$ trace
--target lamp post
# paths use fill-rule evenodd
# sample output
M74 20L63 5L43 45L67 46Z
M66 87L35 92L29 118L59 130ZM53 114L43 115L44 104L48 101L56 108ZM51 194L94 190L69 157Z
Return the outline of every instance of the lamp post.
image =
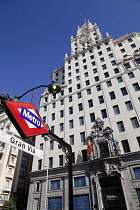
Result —
M72 171L72 150L71 146L56 135L50 131L48 132L50 133L43 133L47 135L51 138L51 139L58 142L63 147L67 149L68 153L67 152L68 169L69 191L69 210L73 210L73 188ZM53 81L52 84L48 85L41 85L31 89L22 94L23 95L15 96L14 98L10 97L7 93L5 94L0 94L0 100L3 101L14 101L16 102L29 92L39 88L42 87L47 87L49 92L53 94L56 94L60 92L62 88ZM0 113L4 112L5 109L4 104L6 103L1 104L0 102ZM48 174L48 170L47 168L46 181L46 194L47 196L47 191L48 179L47 181ZM46 204L46 197L45 200L45 208L47 207Z
M46 185L45 198L45 205L43 206L45 206L44 210L47 210L48 208L48 202L47 198L48 194L48 166L47 165L43 166L46 167Z

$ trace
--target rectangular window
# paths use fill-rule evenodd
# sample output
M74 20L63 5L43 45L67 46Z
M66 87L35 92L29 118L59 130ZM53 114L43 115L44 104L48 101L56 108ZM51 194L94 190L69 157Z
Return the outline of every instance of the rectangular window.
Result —
M137 194L139 203L140 203L140 189L136 189Z
M88 72L87 72L83 74L86 76L84 77L88 77Z
M69 127L70 129L74 128L74 124L73 120L70 120L69 123Z
M131 47L134 48L137 46L134 44L132 44Z
M87 65L83 66L83 67L85 71L87 69Z
M140 148L140 136L139 136L137 137L136 138Z
M136 84L133 84L133 87L135 91L139 91L140 89L140 87L138 83L134 83Z
M69 72L68 75L69 78L71 76L71 72Z
M47 106L44 106L44 112L47 111Z
M78 107L79 111L82 111L83 110L83 106L81 102L79 105L78 103Z
M125 87L124 87L120 89L122 90L121 91L123 96L128 95L128 93Z
M62 100L64 99L60 100L60 105L64 105L64 100Z
M74 196L73 198L74 206L74 210L90 210L90 206L89 195L81 195L77 196Z
M53 113L52 116L52 121L55 120L55 113Z
M85 80L86 86L90 85L90 81L88 79L86 82Z
M104 99L103 96L100 96L98 97L99 101L100 104L104 103Z
M93 107L93 102L91 98L89 101L88 99L88 102L89 108Z
M61 133L64 129L64 124L62 122L60 125L60 131Z
M51 126L51 132L54 133L54 126Z
M117 99L116 98L114 91L113 91L109 93L110 95L111 100Z
M104 73L105 78L109 77L109 73L107 72Z
M107 67L105 63L104 65L102 65L103 70L106 69L107 69Z
M107 83L106 81L107 87L111 87L112 86L112 82L111 81L107 81Z
M59 155L59 166L63 166L63 155Z
M115 74L118 74L119 73L119 69L117 68L114 69Z
M86 92L87 90L87 95L90 95L91 93L91 89L87 89Z
M123 48L120 50L123 54L125 51L125 49Z
M136 64L139 65L140 65L140 58L136 59L135 60Z
M55 198L48 198L48 209L51 210L57 209L58 210L62 210L62 197L55 197L57 198L53 197Z
M80 138L82 143L85 142L85 132L81 132L80 134Z
M123 121L119 121L118 123L117 121L117 124L119 132L124 132L125 131L125 127L124 126Z
M136 117L132 117L134 118L130 118L133 128L138 128L139 127L139 123Z
M51 181L51 190L61 189L60 188L60 180L54 180L56 181Z
M79 84L77 84L77 89L80 89L81 87L81 85Z
M52 103L52 108L55 108L56 107L56 103Z
M95 115L96 114L92 113L91 112L90 117L91 122L94 122L95 120Z
M53 166L53 157L50 157L49 160L49 168L52 168Z
M118 83L124 82L123 81L122 77L118 77L117 79Z
M110 59L111 58L115 56L111 53L112 54L109 54Z
M94 76L95 82L97 82L99 81L99 77L97 75L95 78Z
M132 42L133 41L130 37L128 40L128 42Z
M114 60L112 61L111 62L111 63L113 66L116 65L116 61Z
M97 73L97 68L93 69L93 72L94 74Z
M104 110L101 110L102 118L104 118L102 119L107 118L107 114L106 109L102 109Z
M122 143L123 148L124 152L125 153L130 152L130 148L129 145L128 140L123 140Z
M107 50L107 52L111 51L111 48L109 47L105 49Z
M80 126L84 125L84 117L82 116L83 117L79 117L79 120Z
M114 114L116 115L120 114L119 106L118 105L114 105L116 106L113 106Z
M79 73L79 69L74 70L76 71L76 74Z
M72 102L72 96L69 97L69 102Z
M71 66L68 66L68 70L71 70Z
M78 99L82 97L81 92L79 93L77 93L77 95Z
M98 52L99 56L102 55L102 51L100 51Z
M80 76L77 76L76 79L78 82L80 80Z
M69 137L70 141L70 145L74 145L74 135L70 135Z
M42 166L42 159L38 160L38 170L41 170Z
M50 150L53 150L54 148L54 141L52 139L50 142Z
M87 161L87 150L82 150L82 159L83 163L85 161Z
M97 91L100 91L101 89L101 85L97 85L99 86L96 86Z
M89 57L92 59L94 59L94 56L92 55Z
M131 101L126 101L128 102L125 102L126 107L128 111L133 110L133 107Z
M75 163L75 154L76 153L72 152L72 163Z
M74 178L74 185L75 187L79 187L86 186L86 183L85 176L81 177Z
M40 145L40 150L44 150L43 149L44 144L42 142Z
M43 122L46 123L46 116L43 117Z
M122 45L122 43L119 43L118 46L121 47Z
M75 62L75 67L79 66L78 65L78 61L76 64Z
M136 179L140 179L140 168L135 168L133 169L135 176Z
M95 66L96 64L94 60L92 63L92 66Z
M86 59L83 59L83 63L86 63Z
M64 117L64 110L60 110L60 118Z
M129 65L131 64L127 63L125 64L124 65L124 66L126 70L132 67Z
M100 57L100 61L103 62L104 60L103 56L101 59Z
M69 115L73 114L73 107L69 107Z
M69 93L73 92L72 91L72 87L68 88Z
M128 73L129 78L131 79L135 77L134 73L133 72L129 72L131 73Z

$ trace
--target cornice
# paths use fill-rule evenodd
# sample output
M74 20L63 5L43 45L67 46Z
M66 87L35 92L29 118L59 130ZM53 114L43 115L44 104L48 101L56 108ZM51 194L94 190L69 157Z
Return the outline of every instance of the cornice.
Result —
M118 44L118 43L122 42L131 37L136 37L134 36L140 35L140 33L135 32L131 32L133 33L127 34L113 41L114 44Z

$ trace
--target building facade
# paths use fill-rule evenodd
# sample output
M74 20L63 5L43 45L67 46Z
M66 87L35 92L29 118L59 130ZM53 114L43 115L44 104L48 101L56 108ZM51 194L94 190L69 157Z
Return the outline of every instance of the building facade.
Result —
M18 209L23 210L25 210L27 203L28 190L29 182L29 171L31 170L32 156L12 146L5 143L4 144L1 138L0 140L0 209L3 209L3 203L11 197L11 196L16 197L17 201L17 205ZM19 136L19 135L7 116L6 114L1 114L0 117L0 129L6 133L12 134L12 132L15 136ZM32 143L32 140L30 140L30 143Z
M54 95L49 94L46 88L41 96L40 107L40 114L44 121L55 134L71 145L73 154L74 209L123 209L140 209L140 198L139 175L140 171L139 164L140 155L139 151L140 145L140 49L140 33L131 33L115 40L106 32L106 38L103 38L98 26L84 20L82 26L77 28L77 33L75 38L71 37L71 56L65 55L64 66L53 71L52 77L62 88L61 93ZM47 203L48 209L68 209L68 180L65 154L60 148L57 143L45 136L38 136L36 139L36 147L44 151L44 158L40 160L34 156L31 177L27 210L35 209L42 210ZM88 136L90 136L92 150L91 154L87 156L87 150ZM49 169L49 175L47 179L46 165ZM110 127L110 136L105 132ZM96 128L96 123L98 128L98 136Z

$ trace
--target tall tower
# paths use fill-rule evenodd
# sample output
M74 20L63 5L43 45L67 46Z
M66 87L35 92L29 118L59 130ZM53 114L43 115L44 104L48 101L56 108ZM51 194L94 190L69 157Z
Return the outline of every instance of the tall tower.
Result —
M74 195L78 202L82 199L87 201L86 205L87 209L92 209L97 206L99 210L105 205L110 205L103 202L97 205L96 199L93 194L89 192L92 185L91 181L92 179L89 174L87 166L92 167L90 161L96 164L94 161L107 157L115 156L121 154L114 152L114 144L119 145L120 149L116 148L123 155L131 152L135 152L139 151L140 145L140 70L140 33L132 33L115 40L106 32L106 38L103 38L97 25L84 20L82 26L77 29L76 38L71 37L71 56L65 55L64 66L53 71L52 75L52 79L57 81L58 84L64 87L60 94L54 95L49 94L46 89L41 96L39 112L45 123L49 125L50 129L57 135L72 146L73 156ZM57 143L43 136L36 137L36 147L44 150L44 160L39 160L34 156L32 170L33 176L30 187L30 194L34 185L37 187L39 196L40 191L45 193L45 164L49 169L49 184L48 188L49 192L49 209L51 209L51 202L56 202L60 208L63 200L63 209L67 210L67 201L63 199L67 192L67 186L66 170L65 166L66 162L65 155L59 148ZM97 119L103 121L105 127L109 127L113 131L112 140L108 140L111 150L107 151L106 140L102 141L99 137L100 141L96 141L91 134L92 128ZM46 198L34 197L29 198L32 202L28 202L28 209L33 209L36 205L42 208ZM92 137L91 143L96 151L96 154L92 153L92 155L87 156L87 138L90 134ZM104 162L104 166L105 170L109 170L110 165ZM104 185L98 180L97 189ZM91 169L96 177L98 173ZM42 177L43 180L41 185L39 177ZM78 187L82 182L80 192ZM104 152L107 152L105 156L102 156ZM98 150L93 146L97 145ZM89 201L90 207L87 205ZM104 196L100 194L99 197ZM38 183L40 183L41 189ZM125 209L125 203L123 207Z

